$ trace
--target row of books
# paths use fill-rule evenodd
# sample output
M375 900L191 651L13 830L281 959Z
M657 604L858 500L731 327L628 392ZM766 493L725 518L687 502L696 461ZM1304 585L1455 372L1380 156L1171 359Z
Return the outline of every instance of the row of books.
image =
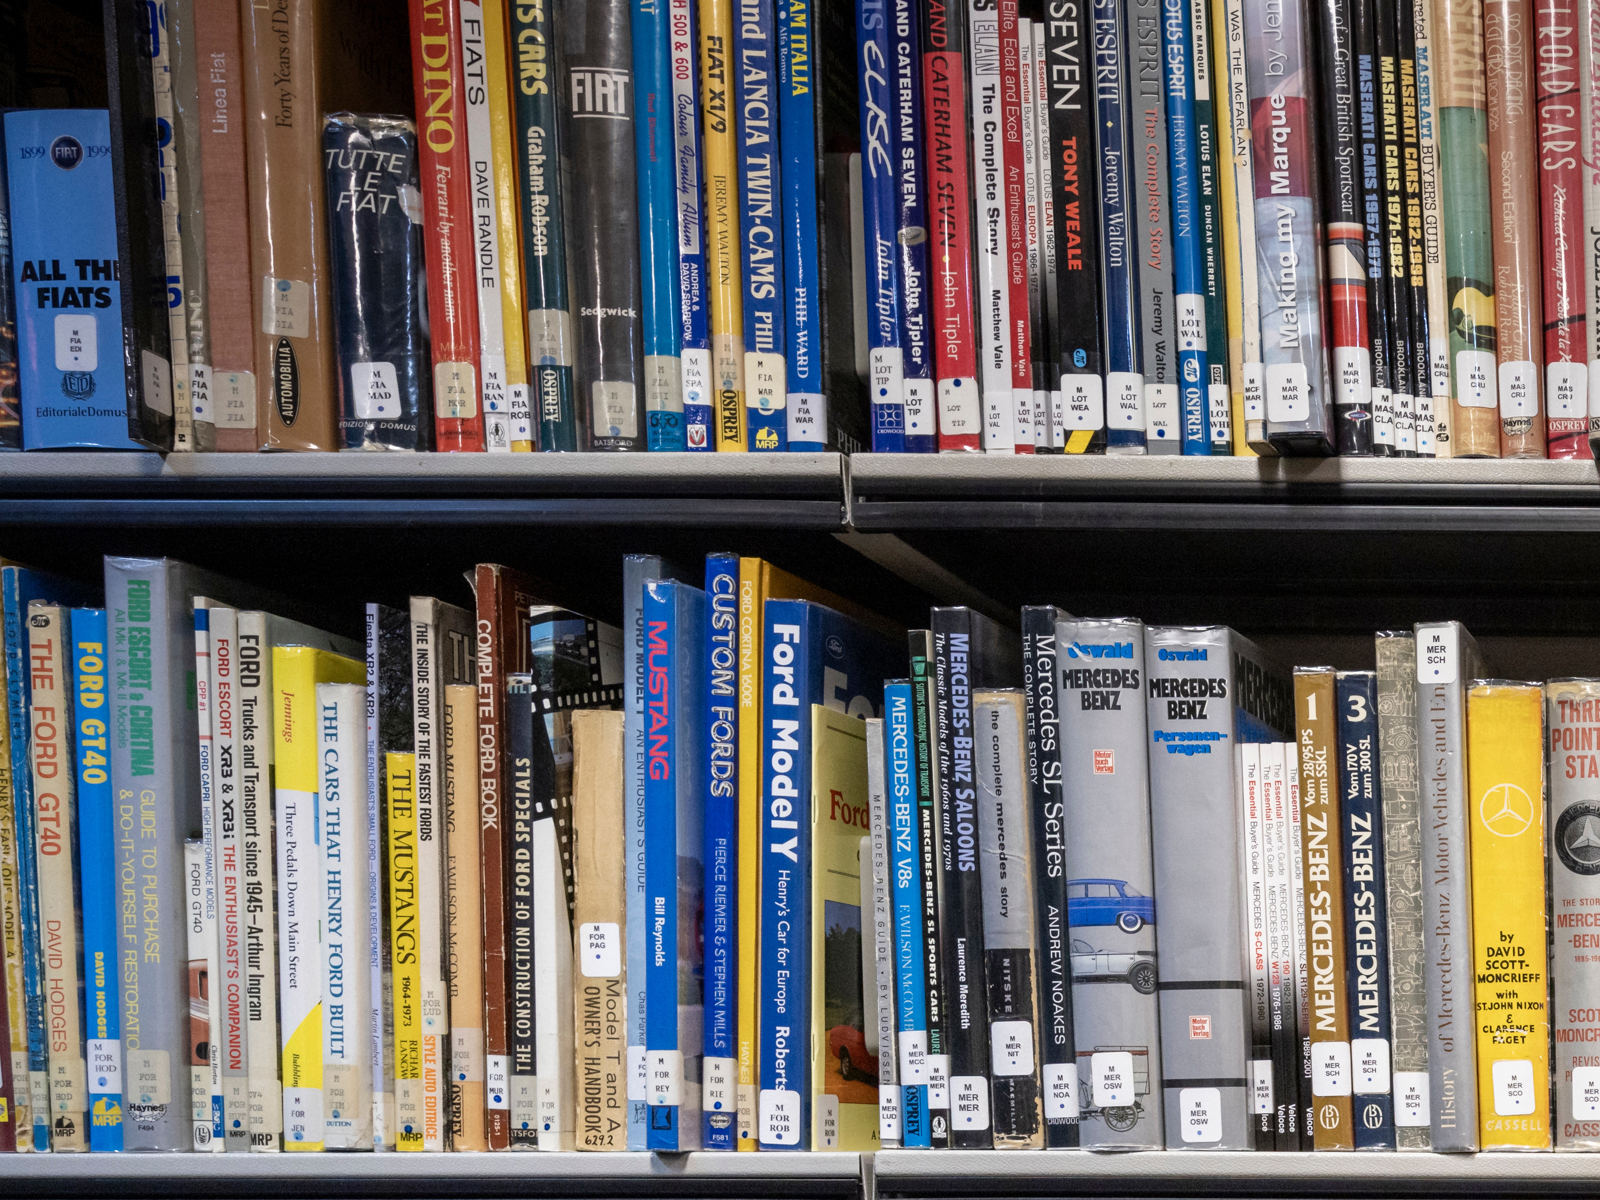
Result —
M881 1147L1330 1150L1597 1149L1593 939L1600 846L1600 681L1485 682L1474 641L1453 622L1376 635L1376 672L1282 667L1228 627L1153 627L1025 607L1017 634L966 608L933 608L928 629L907 632L756 559L716 553L694 571L648 555L625 560L622 628L546 603L549 587L494 564L474 569L475 612L432 598L366 607L366 645L256 609L259 593L170 560L107 558L101 590L9 564L2 569L7 712L0 832L0 1032L12 1053L0 1080L0 1145L21 1150L871 1150Z

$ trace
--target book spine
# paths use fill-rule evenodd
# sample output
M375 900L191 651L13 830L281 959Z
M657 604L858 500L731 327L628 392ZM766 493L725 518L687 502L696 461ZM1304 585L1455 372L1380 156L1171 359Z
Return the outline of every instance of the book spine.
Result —
M918 828L912 683L892 680L885 685L884 745L892 887L892 925L894 937L897 1074L900 1089L901 1143L907 1149L931 1147L931 1116L928 1104L928 1038L925 999L920 840Z
M421 1073L419 1090L412 1092L412 1121L420 1127L425 1151L444 1150L447 1127L443 1102L447 1082L441 1060L449 1038L448 998L444 981L445 929L444 831L446 763L441 752L444 717L444 665L441 657L439 602L426 598L412 597L410 611L414 746L414 797L417 833L416 847L418 960L421 974L420 1020ZM403 1124L407 1115L402 1107L399 1115Z
M88 1136L91 1151L115 1152L122 1148L122 1102L117 912L114 892L115 852L113 793L110 781L106 617L104 609L73 609L71 615L71 646L82 911L83 976L85 988ZM14 1085L10 1071L5 1078Z
M387 752L385 765L389 874L389 927L393 976L393 1028L396 1146L401 1151L423 1151L424 1143L420 1096L422 1085L422 986L417 819L415 796L415 756L410 753Z
M386 624L405 615L383 605L368 603L365 608L367 690L366 696L368 864L369 882L369 933L371 944L369 996L372 1075L372 1122L374 1150L387 1151L395 1149L393 1021L393 978L390 940L388 934L389 886L386 742L400 695L409 703L409 690L402 687L398 696L391 680L383 679L383 668L390 665L394 656ZM409 671L400 676L408 684Z
M322 824L324 939L322 969L325 997L322 1049L325 1141L328 1149L373 1149L372 1073L369 996L370 979L368 818L366 800L365 686L342 683L317 683L315 691L318 734L319 816Z
M220 958L217 931L217 836L214 794L214 745L210 666L209 610L196 605L194 612L195 662L195 703L198 726L198 755L202 858L200 947L203 952L205 985L198 997L206 1011L206 1039L193 1045L193 1067L194 1149L198 1152L220 1152L224 1150L220 1047L221 1021L220 994L215 983L220 980ZM192 945L195 930L189 931Z
M1392 1030L1392 1089L1397 1146L1401 1151L1429 1149L1427 1090L1428 1045L1422 893L1421 812L1419 804L1416 658L1414 636L1408 632L1379 634L1376 640L1379 787L1382 803L1389 975L1388 1000Z
M1525 98L1536 93L1533 54L1538 32L1529 6L1521 0L1486 0L1483 10L1486 67L1491 230L1494 238L1495 296L1501 457L1542 458L1546 456L1545 416L1540 397L1544 355L1542 285L1540 274L1540 144L1534 107Z
M210 1027L208 1019L206 957L207 931L205 918L204 847L200 839L190 839L184 843L184 875L187 910L186 933L189 1034L190 1101L193 1149L198 1153L210 1153L211 1131L209 1104L209 1063Z
M973 187L966 127L968 108L967 20L962 0L919 0L920 38L929 231L935 373L938 396L939 450L975 452L980 449L983 420L978 377L978 335L973 325L975 311L971 209Z
M1223 142L1224 264L1233 287L1229 290L1229 355L1233 418L1233 454L1254 457L1265 447L1264 367L1262 363L1259 282L1254 217L1253 149L1242 0L1222 0L1213 7L1217 76L1224 103Z
M1060 693L1060 754L1065 851L1067 943L1073 950L1070 960L1074 1041L1079 1053L1071 1084L1082 1099L1079 1139L1085 1148L1115 1149L1162 1148L1165 1108L1154 1100L1162 1086L1162 1046L1158 1025L1156 919L1151 841L1143 631L1138 621L1080 621L1059 614L1056 623L1056 670ZM1088 879L1105 881L1104 903L1091 910L1086 903ZM1114 665L1092 665L1094 649L1114 648Z
M0 1043L0 1078L5 1079L12 1114L8 1128L0 1129L0 1135L13 1137L17 1152L31 1152L33 1131L28 1068L28 1032L25 993L19 855L14 785L9 697L0 692L0 700L7 708L0 726L0 969L3 973L6 1040ZM110 1012L120 1014L120 992L113 989ZM116 912L114 900L104 910L108 920ZM110 953L116 962L115 932L113 928ZM112 827L109 817L104 827L109 838ZM113 879L112 870L104 878Z
M1004 278L1007 295L1005 335L1008 344L1014 452L1032 454L1035 448L1028 250L1026 169L1023 131L1022 53L1016 0L997 0L999 18L1000 140L1001 185L1000 190L1004 212Z
M169 19L165 0L153 7L149 32L152 51L152 81L158 134L161 210L168 305L167 319L172 368L173 436L171 451L194 451L194 432L190 390L187 292L184 279L183 208L178 175L179 155L173 63L175 46L169 30L178 22Z
M1014 453L1017 437L1012 394L1013 374L1008 265L1009 237L1007 230L1003 122L1001 18L997 0L968 0L971 90L970 107L974 187L976 282L977 341L981 351L979 376L983 399L983 449L987 452Z
M1382 804L1379 794L1377 681L1374 672L1345 672L1336 679L1339 722L1341 850L1346 938L1345 984L1350 1036L1351 1078L1354 1143L1358 1149L1396 1149L1397 1142L1391 1083L1392 1026L1389 999L1389 958L1386 919L1386 864Z
M676 307L681 357L681 387L684 409L684 449L696 451L714 451L711 429L713 404L709 285L707 280L705 184L699 82L701 44L695 0L672 0L670 7L673 146L679 283Z
M863 903L871 899L872 925L872 974L862 987L872 986L874 1013L863 1014L869 1024L864 1034L875 1035L875 1044L868 1038L867 1050L876 1052L878 1063L878 1145L882 1148L900 1149L905 1138L899 1065L897 955L893 884L890 872L892 831L890 827L889 782L885 759L884 719L866 718L867 781L870 836L861 840L863 862L870 861L870 879L863 877ZM920 1119L916 1132L919 1140L922 1132Z
M237 612L230 608L214 606L207 610L210 644L210 696L213 736L213 787L218 974L212 988L220 1007L216 1054L221 1080L223 1138L227 1152L249 1151L249 1074L247 1062L239 793L238 721L239 715Z
M464 128L458 114L466 115L466 80L461 48L462 10L460 0L412 0L409 4L415 91L428 115L419 141L423 223L426 228L426 269L437 448L442 451L481 451L485 448L480 365L482 340L472 263L476 261L469 128Z
M1031 797L1026 782L1024 742L1025 699L1019 691L977 693L974 698L974 757L976 761L980 872L984 891L984 952L991 1055L993 1124L995 1148L1043 1149L1044 1123L1040 1092L1038 1018L1035 1005L1039 983L1034 955L1036 937L1030 821Z
M1600 966L1587 951L1587 930L1598 900L1596 843L1600 841L1600 773L1588 771L1600 715L1600 680L1568 679L1549 682L1545 688L1550 798L1550 902L1553 924L1551 943L1551 1004L1554 1028L1554 1114L1557 1148L1588 1151L1600 1144L1600 1132L1586 1116L1595 1084L1595 1072L1583 1047L1597 1038L1600 1024L1587 1002L1600 980Z
M447 762L444 813L446 836L447 953L450 1012L450 1119L452 1147L464 1151L487 1151L484 1044L483 889L481 873L480 796L476 735L477 689L472 685L452 684L445 688L443 753Z
M643 388L648 450L680 450L684 449L678 242L677 150L675 144L675 101L669 13L664 6L651 0L637 0L630 6L635 113L644 115L633 122L639 216Z
M1430 1125L1432 1148L1442 1152L1474 1152L1479 1147L1478 1083L1474 1026L1475 998L1470 967L1470 934L1462 935L1473 910L1472 878L1468 859L1470 842L1465 691L1461 681L1466 674L1462 628L1456 623L1419 624L1415 630L1422 821L1422 860L1428 866L1424 900Z
M15 1104L16 1076L8 1071L0 1080L0 1101L4 1101L6 1117L0 1124L0 1153L18 1153L17 1135L20 1118ZM10 1040L9 1015L0 1003L0 1043L9 1046ZM4 981L0 979L0 1001L3 1002Z
M486 1116L485 1136L488 1150L508 1150L510 1133L506 990L507 850L506 821L508 816L506 763L508 754L506 697L507 655L515 659L522 615L515 608L516 586L490 564L478 564L473 587L477 599L475 641L477 802L478 806L479 874L482 890L482 985L484 997L483 1049Z
M1284 755L1289 837L1288 849L1292 907L1291 928L1294 944L1294 980L1296 1031L1300 1054L1298 1076L1298 1146L1292 1147L1304 1151L1314 1150L1315 1104L1312 1088L1312 1074L1309 950L1305 932L1306 893L1303 855L1304 845L1299 760L1296 742L1282 743Z
M1263 814L1269 873L1270 1017L1273 1079L1272 1132L1274 1145L1287 1149L1297 1148L1299 1142L1297 1080L1301 1059L1296 1026L1294 910L1288 855L1290 839L1286 797L1286 762L1282 743L1263 743L1260 752L1264 790Z
M510 63L509 23L511 16L505 0L483 0L484 46L490 137L490 184L500 262L498 301L506 355L506 390L509 409L510 451L530 452L536 448L530 389L526 331L524 324L525 304L517 185L518 161L513 95L518 90ZM548 61L532 65L544 70L548 80Z
M1411 321L1408 333L1412 366L1417 454L1423 457L1435 457L1438 445L1431 364L1431 318L1426 275L1426 235L1423 227L1420 110L1414 3L1398 0L1399 56L1399 87L1403 173L1405 242Z
M877 0L856 0L856 56L860 97L861 172L868 376L872 416L872 451L877 452L905 452L906 408L904 401L904 352L902 347L900 252L897 237L899 155L895 151L893 126L883 115L895 110L892 91L897 81L893 63L895 46L887 15Z
M1034 108L1033 139L1038 178L1040 273L1038 284L1040 300L1041 345L1037 355L1043 373L1044 403L1048 426L1045 444L1051 453L1065 453L1066 434L1061 385L1060 315L1057 276L1058 242L1057 223L1050 169L1052 156L1049 116L1050 93L1045 21L1033 20L1032 31ZM1099 300L1097 287L1091 298L1098 326ZM1081 108L1086 98L1080 81L1077 99ZM1082 69L1081 41L1078 67ZM1081 233L1074 231L1081 241Z
M1147 454L1181 454L1181 433L1175 356L1177 352L1173 290L1173 236L1170 201L1169 141L1164 98L1161 6L1158 0L1125 0L1123 13L1129 61L1129 96L1135 163L1143 165L1132 174L1132 247L1139 260L1139 291Z
M762 616L765 568L761 559L741 557L739 567L738 640L738 759L739 839L737 908L735 919L737 932L735 1041L738 1072L738 1146L741 1151L755 1151L756 1061L759 1018L758 985L760 830L762 799L763 730L760 719L762 692Z
M1023 677L1026 700L1025 745L1030 796L1034 894L1032 898L1036 920L1035 969L1039 977L1039 1031L1041 1086L1045 1148L1073 1148L1079 1144L1078 1071L1074 1037L1071 958L1067 929L1066 825L1060 733L1059 683L1057 677L1056 609L1028 606L1022 609Z
M1221 175L1226 167L1219 138L1216 89L1212 58L1212 21L1210 0L1190 0L1196 144L1202 264L1205 293L1205 326L1207 342L1207 392L1211 443L1214 454L1232 455L1232 417L1229 381L1227 306L1229 290L1236 290L1235 276L1226 276L1223 258L1223 224L1228 217L1221 200Z
M982 887L977 866L976 786L973 757L972 681L975 670L970 611L956 608L933 611L933 662L934 700L930 733L936 769L939 854L943 988L945 997L962 997L963 1003L951 1003L945 1031L948 1036L951 1142L957 1149L983 1149L991 1146L988 1014L980 949L983 943Z
M1580 148L1584 165L1582 177L1585 267L1583 277L1585 308L1596 315L1587 322L1586 353L1588 357L1590 428L1591 454L1600 435L1600 387L1600 260L1595 257L1596 244L1600 236L1600 27L1594 5L1581 7L1578 45L1580 78Z
M1317 5L1320 58L1326 67L1325 85L1321 90L1321 116L1328 138L1323 177L1324 214L1327 225L1328 286L1331 367L1338 454L1364 456L1372 451L1372 367L1367 320L1367 249L1365 243L1365 204L1359 131L1357 61L1351 30L1351 11L1362 9L1360 2Z
M1473 885L1473 971L1484 992L1476 1034L1481 1067L1477 1085L1482 1149L1551 1150L1548 892L1546 888L1544 697L1541 684L1474 683L1467 696L1467 751L1470 794L1479 798L1471 809L1471 870Z
M475 0L460 0L461 95L467 155L467 207L474 280L467 293L475 297L479 340L479 367L485 451L510 453L512 437L510 397L507 378L506 341L502 310L502 252L493 171L494 139L490 112L486 22L482 5Z
M178 187L179 234L182 246L185 328L189 372L187 382L190 407L189 450L215 451L215 427L211 402L210 329L207 268L207 222L201 181L203 125L214 111L215 98L207 88L204 108L201 104L199 58L195 22L195 0L172 0L165 10L172 73L174 118L171 146L175 152Z
M1334 861L1342 861L1339 810L1340 769L1336 729L1337 715L1334 672L1318 668L1295 671L1295 696L1303 842L1302 851L1306 898L1305 932L1311 973L1310 1001L1314 1020L1311 1031L1312 1081L1316 1107L1315 1146L1317 1150L1353 1149L1348 1011L1344 983L1346 954L1342 873L1332 870Z
M926 198L929 180L923 142L925 123L921 52L921 14L918 0L893 0L891 37L894 99L893 156L897 206L895 242L899 261L901 336L903 355L903 387L906 452L931 454L938 449L938 414L936 410L936 355L930 290L932 286Z
M1463 0L1437 0L1435 7L1439 163L1447 301L1452 314L1459 310L1463 317L1450 320L1450 355L1453 457L1498 457L1500 446L1498 400L1494 246L1488 164L1483 149L1488 140L1487 89L1485 78L1483 6Z
M1243 883L1248 976L1246 998L1250 1038L1250 1120L1257 1150L1275 1148L1275 1085L1271 1041L1271 1024L1269 908L1267 875L1268 861L1263 816L1265 788L1260 746L1251 743L1238 746L1240 780L1238 794L1241 813Z
M530 681L527 676L509 676L506 689L508 814L506 951L507 955L508 1103L511 1150L531 1150L537 1147L539 1118L534 988L533 769L535 734Z
M238 618L238 673L239 831L245 1007L248 1126L251 1151L274 1153L281 1149L282 1115L278 1036L276 898L272 796L272 650L265 631L265 614L241 611ZM126 1066L125 1095L131 1092L131 1054ZM125 1124L130 1109L124 1104Z
M1206 338L1204 234L1195 104L1194 49L1189 0L1162 0L1161 24L1171 196L1177 398L1180 443L1184 454L1211 455L1208 344Z
M778 113L784 241L783 267L786 368L784 409L752 427L752 449L823 449L828 440L829 418L824 376L825 292L822 270L827 234L823 226L829 214L817 191L822 172L818 157L829 141L829 131L822 127L826 111L812 79L819 49L826 55L826 32L819 9L804 0L777 4L775 27L778 80ZM882 87L892 67L886 59L874 65ZM887 149L888 125L881 122L876 132L883 149ZM848 110L855 106L851 97L833 101ZM887 21L880 8L878 20Z
M705 265L709 310L715 432L712 448L720 452L745 451L748 442L744 393L743 299L739 137L736 117L733 0L698 0L700 107L703 117Z
M1046 345L1050 338L1044 324L1042 283L1043 265L1042 224L1039 187L1039 148L1036 128L1038 112L1035 24L1028 16L1019 16L1017 24L1020 119L1019 138L1021 143L1026 201L1023 227L1027 284L1032 443L1035 453L1050 452L1051 418L1047 381L1045 377Z
M39 918L44 947L41 959L46 1010L49 1111L52 1152L84 1152L90 1148L85 1119L88 1110L83 1006L84 986L80 934L81 925L76 772L66 765L75 763L71 633L69 611L45 601L32 601L28 612L29 756L32 775Z
M1143 454L1147 448L1139 269L1132 225L1134 206L1130 173L1134 159L1127 45L1123 7L1128 0L1094 0L1091 24L1095 84L1099 213L1104 239L1101 279L1105 303L1105 362L1107 453Z
M1411 334L1411 297L1407 270L1401 123L1398 10L1403 0L1375 0L1371 14L1372 41L1375 49L1376 123L1380 209L1379 253L1387 311L1386 341L1388 350L1395 456L1416 456L1416 375Z
M1424 268L1427 294L1429 378L1433 412L1435 457L1450 457L1454 454L1453 413L1450 401L1449 330L1445 265L1443 256L1437 61L1439 49L1432 0L1413 0L1413 23L1417 86L1420 214L1423 236Z
M1383 230L1383 157L1379 129L1379 60L1374 29L1374 6L1371 0L1361 0L1351 6L1349 18L1353 64L1357 80L1357 106L1362 183L1368 336L1371 368L1372 453L1380 458L1396 454L1396 440L1392 335Z
M778 451L780 431L787 436L785 409L787 383L784 258L782 224L782 157L779 147L783 100L778 95L777 19L772 0L760 0L740 12L734 44L738 113L739 176L745 403L748 450Z
M742 878L739 868L740 785L738 764L741 633L739 614L739 558L728 553L707 556L705 579L709 628L705 637L708 721L705 727L708 778L704 806L704 840L705 886L703 1070L704 1074L702 1145L709 1150L735 1150L740 1137L737 1125L738 976L740 940L737 908L741 887L755 884Z
M575 399L574 361L575 348L567 265L567 219L561 179L562 162L572 148L563 146L558 127L558 92L564 77L551 57L525 56L517 53L514 80L514 114L522 262L522 286L525 292L527 353L538 446L545 451L576 451L586 446L585 410ZM507 8L511 45L556 46L552 9L547 4L512 4Z
M762 734L767 754L762 776L761 930L759 976L764 1015L759 1038L757 1137L762 1150L800 1150L809 1149L811 1087L804 1041L791 1031L810 1029L809 931L811 854L811 771L812 727L810 706L801 701L811 675L809 625L804 603L769 599L763 615Z
M205 269L211 358L210 404L218 451L256 450L257 402L253 354L254 321L250 282L249 196L246 182L245 103L239 5L222 0L194 0L194 29L203 86L213 105L201 136L199 173L206 224Z
M1578 6L1554 2L1535 10L1535 59L1537 67L1537 103L1543 263L1543 350L1546 367L1545 400L1549 456L1553 458L1592 458L1588 445L1587 311L1582 280L1582 168L1580 131L1584 128L1581 99Z
M570 736L570 716L564 713L541 717L535 712L535 756L532 834L532 949L534 964L533 990L535 1058L537 1076L538 1148L543 1151L574 1150L576 1057L572 1035L572 932L562 844L567 838L565 827L570 814L570 764L554 763L554 749ZM542 785L540 767L554 767L557 786L552 790ZM539 744L545 738L549 751Z
M921 907L920 939L923 957L923 1003L927 1042L927 1088L930 1138L933 1148L950 1146L950 1055L946 1032L946 994L943 979L941 836L937 807L938 799L937 766L933 743L934 684L932 634L924 630L910 634L911 709L915 778Z
M1057 352L1050 366L1059 376L1063 450L1072 454L1104 451L1106 420L1102 323L1105 309L1100 284L1100 213L1095 164L1095 99L1089 82L1089 12L1078 5L1068 5L1043 24L1043 81L1040 86L1044 143L1041 180L1047 229L1054 229L1053 278L1045 289L1049 312L1046 324L1054 330Z

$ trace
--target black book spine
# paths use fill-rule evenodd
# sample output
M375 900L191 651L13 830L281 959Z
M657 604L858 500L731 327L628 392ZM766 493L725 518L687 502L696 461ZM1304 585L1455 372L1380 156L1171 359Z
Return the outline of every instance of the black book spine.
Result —
M1399 32L1396 0L1374 0L1372 13L1377 83L1377 130L1379 143L1383 269L1389 320L1388 337L1391 354L1391 378L1394 413L1394 455L1401 457L1416 457L1416 402L1414 391L1417 374L1413 360L1410 275L1407 256L1399 90Z
M1372 455L1385 458L1394 454L1394 379L1388 292L1385 282L1381 176L1382 172L1378 98L1379 66L1373 29L1373 0L1349 0L1349 19L1356 80L1359 139L1361 154L1364 240L1367 270L1367 331L1371 360Z
M933 740L937 770L942 892L941 929L950 1067L951 1140L956 1149L985 1149L993 1147L988 1108L989 1047L987 1001L983 972L982 886L979 870L971 695L975 680L972 614L965 608L933 609L935 708L933 716Z
M1024 739L1029 782L1034 858L1037 977L1040 991L1038 1017L1046 1149L1071 1148L1079 1146L1078 1079L1071 997L1070 957L1067 933L1067 883L1065 865L1065 822L1059 732L1059 694L1056 682L1056 608L1048 606L1022 608L1023 674L1026 705Z
M532 887L532 845L536 781L534 721L530 677L523 675L508 679L506 703L507 760L510 789L510 808L506 879L507 1004L511 1089L511 1147L536 1150L538 1142L533 902Z
M1414 5L1403 1L1398 4L1398 64L1405 235L1410 316L1412 386L1415 403L1416 449L1419 457L1435 457L1435 421L1430 346L1430 332L1425 260L1425 232L1423 226L1417 53Z
M174 432L167 274L159 190L158 133L152 73L153 55L151 14L157 10L133 0L103 0L102 7L106 53L112 165L117 187L115 207L124 347L124 366L129 437L157 451L171 450Z
M932 735L932 714L934 705L932 634L926 630L915 630L909 634L909 656L912 687L912 712L921 874L926 1018L930 1061L929 1109L932 1148L946 1148L950 1145L948 1049L942 980L941 903L942 881L940 871L939 832Z

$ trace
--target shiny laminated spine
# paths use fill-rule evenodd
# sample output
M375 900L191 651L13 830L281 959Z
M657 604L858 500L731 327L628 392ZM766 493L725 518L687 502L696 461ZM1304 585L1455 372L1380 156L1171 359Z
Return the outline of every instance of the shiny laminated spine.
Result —
M1416 450L1419 457L1435 457L1437 448L1437 420L1433 392L1431 313L1426 272L1426 234L1422 209L1423 201L1420 98L1415 11L1414 2L1398 0L1399 59L1398 68L1406 270L1410 315L1409 330Z
M700 74L701 42L695 0L670 0L671 102L679 284L675 307L679 330L684 449L700 452L715 450L712 432L713 391L712 387L711 310L707 269L705 178L703 167Z
M1142 336L1146 453L1172 456L1181 453L1181 424L1178 406L1177 336L1173 269L1174 257L1168 127L1165 100L1162 0L1123 0L1134 163L1131 180L1133 252L1139 257L1138 296Z
M505 377L509 408L510 451L531 453L536 447L530 388L517 180L519 165L514 108L519 82L509 64L512 53L509 37L510 3L506 0L482 0L486 78L490 131L490 185L500 259L499 298L506 359Z
M698 0L700 106L703 138L705 285L709 310L714 429L709 438L711 448L721 452L744 452L747 442L744 384L743 291L740 216L739 141L735 100L736 64L734 58L734 0Z
M1419 188L1428 319L1428 356L1435 457L1451 457L1455 454L1454 414L1450 398L1450 335L1442 228L1443 221L1440 164L1439 70L1438 61L1440 48L1432 0L1412 0L1418 114Z
M972 142L975 229L977 344L980 350L980 376L983 399L982 446L986 452L1013 453L1016 445L1015 417L1011 397L1013 374L1006 259L1008 247L1003 125L1001 19L997 0L968 0L967 29L970 40L970 135Z
M901 294L900 257L897 239L897 167L892 124L881 115L892 110L891 88L895 82L892 58L895 48L887 14L878 0L856 0L856 61L860 91L861 180L869 392L872 411L872 451L901 453L905 450L904 358L900 312Z
M1174 312L1180 444L1185 454L1206 455L1212 454L1204 276L1205 270L1195 105L1194 48L1186 0L1162 0L1162 40L1173 225Z
M1257 434L1262 434L1259 293L1254 226L1252 151L1245 66L1241 0L1216 0L1211 9L1215 82L1219 108L1218 115L1222 264L1227 281L1226 304L1231 453L1238 456L1256 456L1256 444L1264 444L1264 435L1252 438L1248 416L1253 418Z
M1003 164L1001 191L1005 213L1004 278L1008 296L1006 338L1010 348L1010 381L1015 453L1031 454L1035 451L1032 351L1031 304L1028 262L1027 197L1022 58L1026 52L1016 0L997 0L999 19L1001 160Z
M1189 6L1195 117L1194 124L1198 174L1199 213L1207 354L1206 392L1209 418L1209 440L1214 455L1232 455L1233 422L1229 384L1228 332L1226 311L1229 292L1237 289L1236 277L1225 273L1223 224L1231 219L1231 211L1222 201L1221 186L1227 163L1219 138L1217 79L1212 67L1212 0L1190 0Z
M928 182L924 145L924 113L919 0L893 0L890 35L894 81L893 153L897 212L895 244L899 262L901 339L903 356L903 390L906 451L916 453L936 452L938 419L935 400L935 358L926 190Z

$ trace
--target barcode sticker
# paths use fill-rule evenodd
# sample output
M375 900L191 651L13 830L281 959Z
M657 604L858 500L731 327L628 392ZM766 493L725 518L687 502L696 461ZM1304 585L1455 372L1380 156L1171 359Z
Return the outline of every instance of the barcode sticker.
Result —
M615 923L586 923L579 926L578 939L582 975L587 978L614 978L621 974L621 941L619 925Z

